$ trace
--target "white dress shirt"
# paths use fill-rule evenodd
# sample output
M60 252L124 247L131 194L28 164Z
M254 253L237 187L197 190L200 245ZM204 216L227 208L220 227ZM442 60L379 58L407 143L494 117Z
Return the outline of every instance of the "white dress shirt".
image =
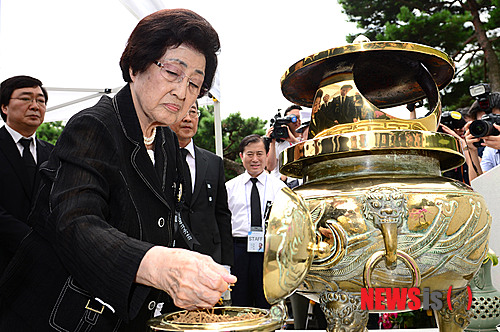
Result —
M246 172L226 182L226 187L228 195L228 207L232 214L231 220L232 224L232 233L233 237L247 237L250 230L251 221L250 196L253 183L250 180L251 176ZM285 183L264 171L257 178L257 186L261 203L261 215L264 218L266 206L268 202L273 202L276 195L282 188L286 187ZM262 227L264 227L264 220L262 218Z
M490 147L485 147L480 164L483 171L484 172L488 171L495 167L495 166L500 165L500 150L495 149Z
M30 145L30 151L35 161L35 163L37 163L36 142L36 133L29 137L25 137L10 127L6 124L5 125L6 129L12 137L21 155L21 157L24 149L25 148L21 145L20 140L22 138L32 138L32 141Z

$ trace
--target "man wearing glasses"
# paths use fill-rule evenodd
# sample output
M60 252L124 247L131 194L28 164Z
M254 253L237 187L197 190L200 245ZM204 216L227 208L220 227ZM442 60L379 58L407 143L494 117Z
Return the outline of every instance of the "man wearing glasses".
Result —
M192 250L211 256L215 262L223 265L229 270L233 263L233 245L231 221L231 213L228 207L223 161L220 157L211 152L195 146L192 138L197 134L200 111L199 113L197 100L183 119L170 127L177 135L182 154L186 161L184 165L187 188L183 189L187 191L186 198L182 210L182 219L186 223L199 244L194 243ZM182 236L177 233L175 246L187 249L191 249Z
M42 82L37 79L27 76L16 76L5 80L0 85L0 97L1 115L5 125L0 128L0 266L0 276L1 276L21 241L28 233L30 228L26 223L40 179L38 172L39 165L47 160L54 145L36 138L35 132L43 121L46 110L47 92L42 86Z

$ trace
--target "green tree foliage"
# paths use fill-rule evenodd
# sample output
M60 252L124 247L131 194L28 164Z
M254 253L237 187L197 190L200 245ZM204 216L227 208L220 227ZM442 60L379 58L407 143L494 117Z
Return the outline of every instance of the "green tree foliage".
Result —
M244 120L239 112L230 114L227 118L222 120L222 133L223 147L224 163L226 174L226 179L228 180L243 172L244 170L241 164L238 151L239 144L244 137L251 134L255 134L264 135L266 122L256 117L252 117ZM193 139L196 145L215 153L215 138L214 115L214 108L212 104L207 107L200 107L201 114L197 133Z
M41 124L37 130L37 137L50 143L55 144L57 140L62 132L64 128L64 126L61 121L57 121L53 122L45 122Z
M222 121L222 129L224 140L224 157L228 158L232 160L237 160L239 153L238 149L240 143L243 138L251 134L265 135L265 131L264 127L267 122L257 117L253 117L246 119L242 119L240 112L230 114L227 118Z
M215 138L214 115L214 105L208 105L208 107L200 107L199 109L201 113L200 115L197 134L193 138L194 143L199 147L203 148L212 152L215 153Z
M428 0L424 1L416 0L338 0L350 20L357 23L358 27L364 30L364 34L371 40L398 40L419 43L437 48L448 54L455 62L457 66L457 72L454 80L445 91L443 104L449 108L455 108L469 106L473 101L469 95L468 86L482 82L489 82L493 91L500 91L500 67L499 58L500 42L498 38L500 22L500 0ZM348 35L347 41L352 42L356 35Z

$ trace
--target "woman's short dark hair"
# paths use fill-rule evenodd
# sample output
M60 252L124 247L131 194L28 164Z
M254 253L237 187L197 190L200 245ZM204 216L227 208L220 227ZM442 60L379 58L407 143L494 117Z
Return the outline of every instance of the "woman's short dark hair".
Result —
M169 47L177 47L183 43L201 53L205 56L206 61L205 76L199 96L202 96L211 88L217 67L217 54L220 49L220 43L218 35L209 22L199 15L187 9L165 9L156 12L145 17L139 22L129 37L126 47L120 59L120 65L123 77L126 82L132 82L129 71L130 68L134 75L138 73L145 72L152 63L160 60Z
M8 105L14 91L21 88L25 88L40 87L44 96L46 103L48 99L48 94L46 90L42 85L41 81L35 78L28 76L22 75L14 76L3 81L0 85L0 106L6 106ZM0 111L2 119L6 122L7 115Z
M270 152L269 151L269 145L267 144L266 143L265 139L260 135L256 134L252 134L243 138L239 146L239 152L242 154L245 148L245 147L252 143L261 142L263 142L265 147L266 153Z

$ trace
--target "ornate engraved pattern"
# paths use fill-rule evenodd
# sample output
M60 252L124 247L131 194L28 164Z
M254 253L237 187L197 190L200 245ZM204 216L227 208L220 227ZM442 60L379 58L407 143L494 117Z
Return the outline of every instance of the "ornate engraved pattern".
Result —
M328 326L327 330L331 332L332 331L353 332L364 331L368 321L368 311L361 310L361 300L360 296L356 296L344 291L339 291L335 292L325 292L320 295L320 305L326 317Z
M469 310L467 312L468 296L467 288L451 296L452 311L445 305L437 312L438 316L437 319L443 326L443 330L448 330L452 330L451 325L458 325L461 329L465 329L469 325L472 314ZM448 326L448 329L445 328L444 326ZM444 300L443 303L447 303Z
M409 120L397 119L394 118L389 121L385 120L365 120L357 122L337 125L333 127L324 130L316 135L315 138L319 138L339 134L343 134L353 132L367 131L382 130L428 130L422 123Z
M488 249L487 243L491 220L491 216L484 208L483 202L477 195L464 193L465 197L460 200L454 199L444 200L442 195L427 195L422 205L414 201L420 194L414 192L405 194L412 198L408 203L409 211L424 210L426 216L433 216L423 224L423 228L409 228L408 223L403 223L398 235L398 249L410 255L417 263L422 274L422 280L434 277L438 278L445 273L452 273L463 276L473 274L481 263ZM314 261L309 274L328 280L337 281L348 280L352 284L363 286L363 271L365 262L376 252L380 250L383 242L380 234L375 227L370 227L365 232L352 234L347 238L342 259L337 262L334 267L319 261ZM374 272L374 280L393 280L397 278L399 286L409 286L412 281L411 272L403 265L398 265L396 269L391 271L384 268L377 268ZM353 223L345 224L339 223L342 211L335 201L346 202L346 197L342 198L338 197L333 201L326 200L335 212L329 211L327 206L322 218L326 219L328 223L348 227ZM350 194L360 198L356 199L361 215L365 214L373 220L380 219L376 212L369 212L368 206L369 200L360 197L359 193L355 192ZM382 187L374 187L375 192ZM461 220L457 227L457 220Z
M300 213L297 207L297 203L289 200L283 214L284 220L282 220L284 225L290 225L295 217L298 221L293 229L288 228L281 233L282 237L282 241L277 253L277 260L281 277L279 281L280 284L283 289L288 289L293 286L289 283L301 277L299 276L304 273L304 269L298 269L298 265L293 264L294 260L299 252L299 247L303 242L305 233L303 228L305 224L304 215Z

